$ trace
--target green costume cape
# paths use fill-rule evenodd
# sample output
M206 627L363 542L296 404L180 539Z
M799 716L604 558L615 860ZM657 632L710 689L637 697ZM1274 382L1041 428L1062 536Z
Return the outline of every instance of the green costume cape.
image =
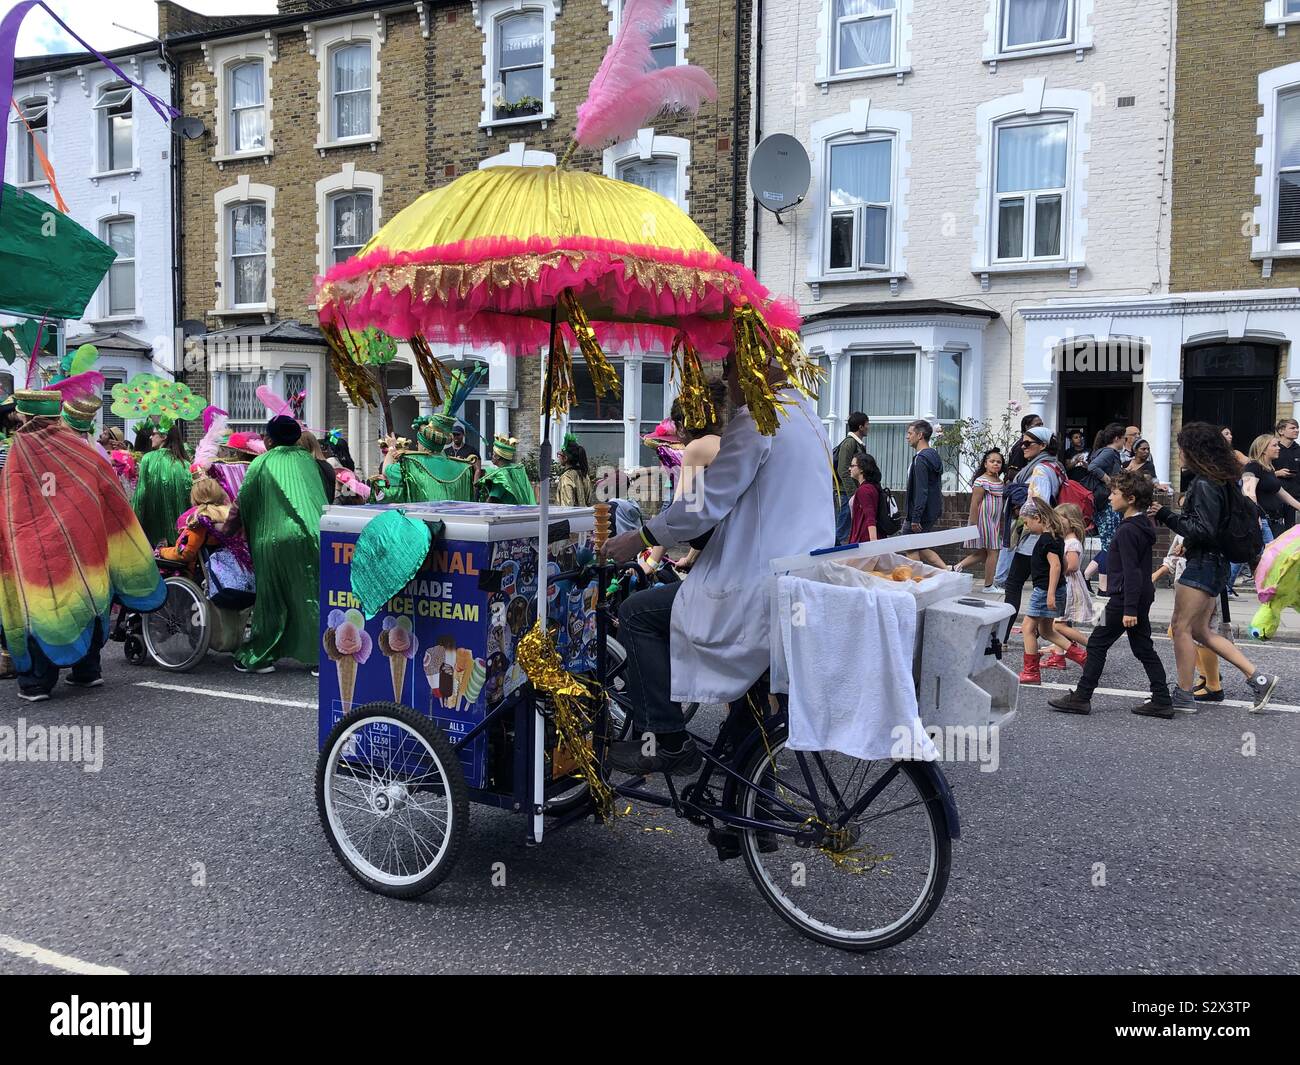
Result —
M138 462L138 479L131 505L151 547L163 541L168 545L174 544L179 534L177 523L179 516L191 506L192 477L187 464L178 460L168 451L161 449L146 453Z
M486 493L487 502L517 505L535 505L537 501L532 485L522 464L516 463L499 464L495 469L484 473L480 480L481 489Z
M473 469L468 461L421 452L407 452L384 472L390 486L384 496L384 503L407 503L450 500L473 501Z
M306 450L296 446L275 446L253 460L242 483L237 501L240 518L247 535L256 582L256 601L253 609L251 638L238 657L243 666L254 670L284 657L314 664L318 657L319 525L326 498L316 460Z

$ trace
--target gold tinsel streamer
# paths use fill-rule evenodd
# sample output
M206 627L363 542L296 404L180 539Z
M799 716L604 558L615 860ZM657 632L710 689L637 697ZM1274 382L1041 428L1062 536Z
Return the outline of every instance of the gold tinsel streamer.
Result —
M551 351L549 352L547 372L551 383L549 410L553 417L562 417L576 401L576 391L573 381L573 372L571 355L556 324Z
M736 308L733 313L733 333L740 386L750 413L754 417L758 430L765 435L774 435L778 427L777 410L784 412L786 404L777 397L767 379L767 368L773 361L778 365L795 388L810 399L816 399L816 385L822 371L804 352L797 333L786 329L772 330L758 311L749 303Z
M322 323L320 327L329 351L331 365L353 404L357 406L375 407L377 403L375 395L375 382L366 369L357 362L356 355L345 338L345 333L333 324Z
M609 393L618 396L621 392L617 371L610 364L597 339L584 310L571 291L566 289L560 296L560 302L583 355L597 397L602 398Z
M683 411L685 427L691 429L703 429L718 417L710 398L700 356L684 333L679 333L673 341L671 352L673 378L678 384L678 397Z
M536 689L550 697L560 746L576 765L577 770L586 781L601 819L609 821L614 817L613 791L603 777L588 734L592 726L592 719L587 708L598 695L587 682L566 670L549 633L543 632L540 621L521 638L516 648L516 660Z
M443 403L442 397L446 379L445 369L441 361L434 356L426 338L419 335L410 337L408 341L411 348L416 366L426 387L428 397L435 409Z

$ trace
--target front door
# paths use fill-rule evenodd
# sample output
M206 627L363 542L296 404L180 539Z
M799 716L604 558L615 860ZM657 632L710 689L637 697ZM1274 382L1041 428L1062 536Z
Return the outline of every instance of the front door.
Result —
M1269 344L1235 343L1209 345L1187 349L1184 354L1184 373L1183 422L1204 421L1231 429L1235 448L1247 454L1256 436L1274 431L1276 415L1278 348Z
M1073 429L1083 430L1085 447L1091 450L1095 434L1112 421L1127 425L1140 423L1141 406L1140 383L1134 382L1132 374L1085 371L1064 371L1058 377L1058 392L1060 399L1057 425L1053 426L1062 442Z

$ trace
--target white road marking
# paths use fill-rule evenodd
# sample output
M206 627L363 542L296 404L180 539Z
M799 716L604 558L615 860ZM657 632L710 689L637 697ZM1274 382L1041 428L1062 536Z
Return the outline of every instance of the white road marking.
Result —
M1098 687L1094 694L1142 699L1148 698L1151 692ZM1211 709L1217 706L1244 708L1248 709L1254 706L1252 702L1240 700L1226 699L1219 703L1202 703L1197 705L1201 709ZM1300 713L1300 706L1281 704L1269 702L1262 712L1274 710L1287 713ZM1043 682L1039 685L1025 685L1026 688L1038 687L1045 689L1064 691L1072 691L1075 685Z
M90 963L0 934L0 949L21 958L33 961L39 964L80 975L128 975L127 970Z
M314 702L297 701L276 697L261 696L248 693L209 689L192 686L177 685L151 681L136 682L135 686L227 699L274 705L293 708L318 709L318 704Z

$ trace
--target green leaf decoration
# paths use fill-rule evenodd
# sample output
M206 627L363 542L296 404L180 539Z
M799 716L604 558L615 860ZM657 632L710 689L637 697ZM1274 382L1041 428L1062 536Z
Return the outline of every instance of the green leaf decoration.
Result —
M397 355L397 343L395 339L374 327L369 327L361 333L351 333L350 337L357 362L362 365L375 366L383 366L393 361Z
M443 528L442 522L430 523L409 517L399 509L385 511L368 522L357 540L350 570L352 593L356 595L367 618L373 618L389 600L404 588L420 569L426 558L434 536L441 536Z
M146 373L135 375L129 382L115 384L112 389L112 413L122 418L136 420L154 416L167 416L175 420L194 420L200 416L207 403L204 397L194 394L186 384Z
M16 357L16 352L14 343L9 333L0 333L0 355L8 364L12 365Z

